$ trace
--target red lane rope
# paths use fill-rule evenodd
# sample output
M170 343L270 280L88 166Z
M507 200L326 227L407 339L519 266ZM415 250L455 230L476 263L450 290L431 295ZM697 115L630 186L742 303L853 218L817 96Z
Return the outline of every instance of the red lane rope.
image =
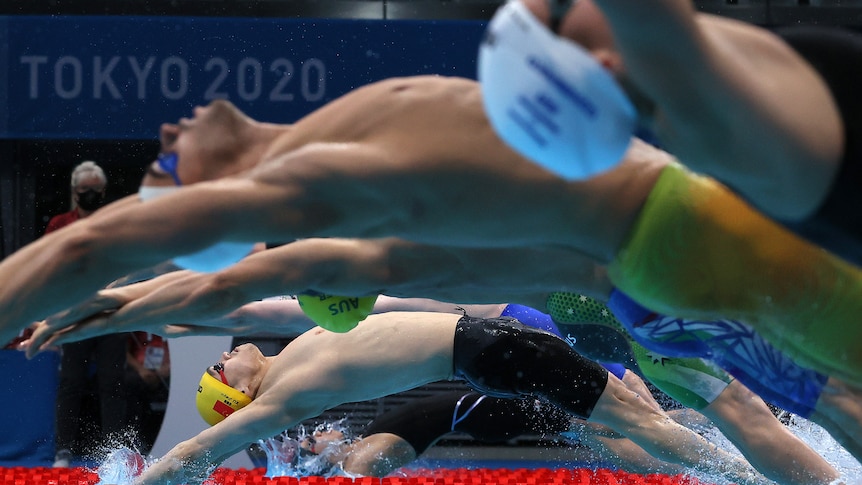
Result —
M552 469L548 468L528 469L424 469L406 470L405 476L380 478L366 477L354 479L343 477L326 478L322 477L287 477L267 478L263 468L249 470L218 468L208 481L208 485L245 485L268 484L291 485L709 485L692 477L658 474L642 475L605 469ZM95 471L82 468L11 467L0 469L0 485L96 485L100 481Z

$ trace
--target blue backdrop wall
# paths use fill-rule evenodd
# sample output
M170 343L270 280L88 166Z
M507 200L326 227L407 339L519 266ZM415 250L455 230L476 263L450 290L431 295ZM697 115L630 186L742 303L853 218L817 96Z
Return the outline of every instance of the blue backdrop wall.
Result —
M217 98L228 98L253 117L274 122L290 122L360 85L394 76L432 74L474 77L476 52L485 22L475 21L343 20L105 16L0 16L0 139L153 139L160 123L189 115L192 107Z

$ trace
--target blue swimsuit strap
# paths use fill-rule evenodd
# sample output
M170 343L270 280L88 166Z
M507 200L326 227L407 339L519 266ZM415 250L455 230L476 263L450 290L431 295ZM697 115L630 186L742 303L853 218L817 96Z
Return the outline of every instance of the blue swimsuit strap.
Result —
M458 413L461 406L463 402L470 394L465 394L458 400L454 408L451 429L451 431L455 431L455 427L461 422L468 417L473 410L488 396L482 395L459 417Z

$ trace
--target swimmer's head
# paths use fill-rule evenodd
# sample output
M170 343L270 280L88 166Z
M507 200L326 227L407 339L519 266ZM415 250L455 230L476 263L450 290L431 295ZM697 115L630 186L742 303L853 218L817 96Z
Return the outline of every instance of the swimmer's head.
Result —
M176 123L163 123L160 128L161 153L176 158L176 174L171 174L158 160L149 165L141 186L176 186L178 179L184 185L213 180L238 174L251 168L260 161L262 148L273 138L290 127L257 122L246 115L227 100L214 100L209 105L196 107L192 118L182 118Z
M223 421L227 416L251 403L250 397L222 382L205 372L199 382L196 399L196 406L201 417L211 426Z
M619 67L619 61L611 29L605 17L592 0L577 0L573 1L555 0L520 0L529 11L541 22L549 27L555 34L577 43L598 58L602 65L614 72ZM553 15L552 10L557 11Z
M345 418L334 422L323 423L316 426L312 433L308 434L303 428L298 438L300 448L306 452L318 455L331 451L338 446L350 443L353 439L352 434L345 424Z
M196 398L196 406L201 417L210 425L214 425L221 421L234 412L248 405L256 395L261 381L266 372L267 367L267 360L256 346L248 343L235 348L230 352L225 352L219 362L207 369L202 376L198 388Z

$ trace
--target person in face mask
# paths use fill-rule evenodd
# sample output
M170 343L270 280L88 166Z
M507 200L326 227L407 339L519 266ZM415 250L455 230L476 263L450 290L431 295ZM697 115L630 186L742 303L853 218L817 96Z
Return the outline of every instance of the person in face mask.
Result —
M71 178L71 210L67 212L53 216L46 227L45 234L50 233L88 216L105 204L107 178L102 168L93 161L84 161L74 168Z
M73 459L84 451L75 449L75 444L83 442L81 434L83 420L84 398L89 393L90 379L89 371L91 361L96 364L95 381L101 420L101 437L103 441L121 432L125 424L126 401L121 397L124 393L126 333L119 333L62 345L59 383L55 414L56 424L54 467L70 467ZM46 229L46 234L56 231L91 215L105 203L107 179L103 169L93 161L84 161L75 167L71 176L71 194L72 210L52 217Z

